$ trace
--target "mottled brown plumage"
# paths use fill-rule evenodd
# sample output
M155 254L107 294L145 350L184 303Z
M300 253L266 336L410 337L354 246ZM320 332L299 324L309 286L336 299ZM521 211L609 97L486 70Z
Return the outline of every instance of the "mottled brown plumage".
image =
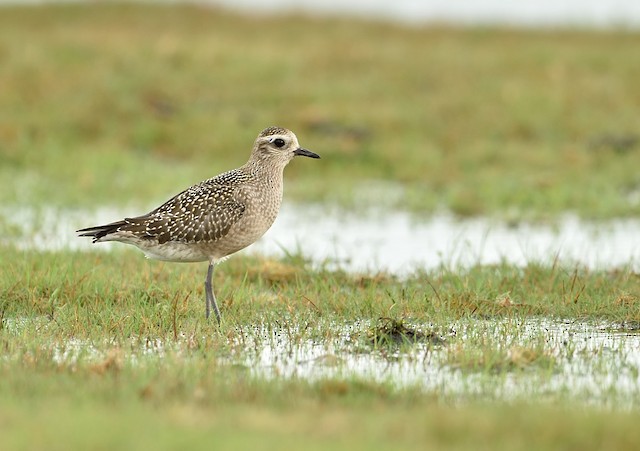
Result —
M253 243L267 231L277 216L282 199L283 173L284 167L297 155L319 158L316 154L300 147L296 137L291 131L278 127L268 127L258 135L248 162L241 167L224 173L187 188L157 208L144 215L107 224L78 230L81 236L93 237L93 242L117 241L137 246L150 258L181 262L209 261L210 265L206 282L207 292L207 316L212 306L219 322L220 316L210 284L211 275L214 264Z

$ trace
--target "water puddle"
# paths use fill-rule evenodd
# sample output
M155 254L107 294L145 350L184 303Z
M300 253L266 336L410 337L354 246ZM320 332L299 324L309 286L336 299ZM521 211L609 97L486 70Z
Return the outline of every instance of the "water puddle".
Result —
M245 364L254 374L271 378L291 377L315 380L334 377L353 378L389 383L396 386L412 386L445 397L476 396L493 399L554 399L560 395L598 405L635 406L640 398L640 335L610 331L610 326L571 321L561 322L542 319L528 319L519 321L477 321L450 325L442 335L443 344L416 344L407 352L389 352L387 348L365 351L352 343L354 328L347 328L341 339L329 344L310 341L291 347L291 343L280 334L265 342L256 356L239 356L236 363Z
M246 371L256 377L271 379L336 380L362 380L388 384L394 387L413 387L446 399L540 400L576 402L618 408L634 408L640 401L640 334L612 324L534 318L517 320L465 320L442 327L413 325L419 330L435 332L439 339L406 343L396 346L375 346L369 341L372 325L362 322L344 326L323 326L322 339L292 326L238 328L233 336L229 352L219 358L220 364ZM57 364L77 364L82 361L90 365L108 359L115 347L125 353L120 357L138 365L164 357L167 352L184 357L187 366L189 359L199 358L188 337L182 336L168 342L132 338L100 344L73 339L51 346L49 354ZM5 318L3 332L18 336L31 327L46 328L46 321L20 321Z
M381 271L402 275L419 268L428 270L442 266L462 268L477 264L494 264L502 262L519 265L535 262L549 264L557 260L570 265L578 265L593 269L608 269L627 265L640 272L640 220L629 219L589 222L570 215L563 216L553 224L521 224L516 226L486 218L476 218L459 220L448 214L421 217L400 211L373 212L357 214L319 206L304 206L285 204L275 223L262 239L244 251L279 257L300 253L317 265L328 264L330 268L341 268L349 271L375 273ZM103 207L94 211L20 208L12 209L0 209L0 225L7 230L2 241L26 249L51 250L109 250L123 245L116 243L91 244L90 240L77 238L73 230L89 225L110 222L124 216L138 214L140 209L129 211Z

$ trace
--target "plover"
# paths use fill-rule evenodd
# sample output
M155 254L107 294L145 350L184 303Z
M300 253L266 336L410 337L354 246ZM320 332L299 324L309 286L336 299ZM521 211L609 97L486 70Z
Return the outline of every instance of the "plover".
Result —
M243 166L216 176L188 188L147 214L103 225L76 230L82 236L92 237L94 242L116 241L136 246L143 251L148 258L177 262L209 262L205 283L206 305L206 319L210 316L212 308L219 324L221 317L212 286L212 276L215 265L231 255L255 242L271 227L279 211L283 193L283 169L296 156L320 158L317 154L301 147L295 134L289 130L278 127L270 127L263 130L256 139L249 160Z

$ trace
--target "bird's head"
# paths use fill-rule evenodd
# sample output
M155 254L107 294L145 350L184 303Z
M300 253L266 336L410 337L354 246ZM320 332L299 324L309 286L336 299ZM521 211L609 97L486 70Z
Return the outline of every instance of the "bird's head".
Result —
M279 127L272 126L265 129L257 136L251 156L252 161L262 164L271 164L282 167L286 166L295 156L304 156L312 158L320 158L319 155L301 147L296 136L292 131Z

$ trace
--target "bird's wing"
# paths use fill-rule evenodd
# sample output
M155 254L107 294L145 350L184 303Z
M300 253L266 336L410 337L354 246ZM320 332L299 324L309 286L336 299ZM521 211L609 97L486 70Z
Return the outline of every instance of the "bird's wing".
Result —
M198 242L214 242L225 236L233 225L243 216L246 207L236 187L221 180L212 179L188 188L146 215L132 218L125 218L123 225L119 227L119 231L130 231L143 238L157 239L160 244L170 241L187 243Z

